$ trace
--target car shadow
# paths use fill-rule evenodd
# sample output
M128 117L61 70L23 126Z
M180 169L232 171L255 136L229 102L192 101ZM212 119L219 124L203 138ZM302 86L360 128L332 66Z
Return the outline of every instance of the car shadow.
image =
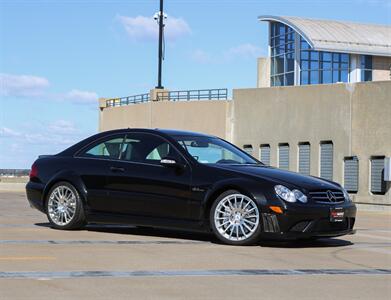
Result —
M177 230L146 227L139 227L127 225L95 224L88 224L83 230L94 232L98 232L122 235L147 236L152 237L170 238L196 242L203 242L223 245L223 243L213 236L213 234ZM322 238L315 240L298 240L286 241L264 240L251 247L253 247L278 248L327 248L348 246L355 245L350 241L339 238ZM36 226L46 227L50 228L51 227L50 223L35 223Z
M320 238L322 239L310 240L302 240L280 241L275 241L269 240L265 241L261 241L258 245L262 247L277 248L330 248L348 246L355 245L351 241L338 238Z
M179 239L197 242L206 242L217 243L219 242L212 234L197 232L174 230L176 229L165 229L148 227L142 226L138 226L110 224L89 224L80 230L95 232L99 232L122 235L145 236L167 238ZM50 223L37 223L34 225L38 226L51 228Z

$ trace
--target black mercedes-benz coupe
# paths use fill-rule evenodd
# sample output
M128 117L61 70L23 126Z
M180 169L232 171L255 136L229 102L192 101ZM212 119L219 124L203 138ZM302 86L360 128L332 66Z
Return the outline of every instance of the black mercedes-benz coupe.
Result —
M235 146L217 137L190 132L154 129L121 129L99 133L76 144L56 155L39 157L32 166L26 190L28 199L31 205L46 214L52 226L58 229L77 229L88 223L123 223L141 226L211 231L224 243L235 245L245 245L254 243L262 239L304 239L339 236L352 233L357 210L346 191L337 183L314 177L303 175L266 166Z

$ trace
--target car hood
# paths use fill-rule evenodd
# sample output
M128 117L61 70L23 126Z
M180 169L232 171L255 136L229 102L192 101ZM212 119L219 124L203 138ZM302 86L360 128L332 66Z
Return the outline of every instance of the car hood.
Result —
M340 189L340 186L336 183L332 182L316 177L303 175L298 173L260 165L222 165L217 166L218 168L232 171L268 180L272 180L279 183L284 184L292 185L298 188L304 189L308 191L328 189Z

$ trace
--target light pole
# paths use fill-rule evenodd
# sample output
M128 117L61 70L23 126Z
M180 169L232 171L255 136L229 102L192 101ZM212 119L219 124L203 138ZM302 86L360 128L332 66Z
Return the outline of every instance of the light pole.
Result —
M160 0L160 9L158 15L159 35L158 57L158 83L156 87L158 89L163 89L162 82L162 71L163 51L163 44L164 24L164 20L163 22L164 17L163 4L163 0Z

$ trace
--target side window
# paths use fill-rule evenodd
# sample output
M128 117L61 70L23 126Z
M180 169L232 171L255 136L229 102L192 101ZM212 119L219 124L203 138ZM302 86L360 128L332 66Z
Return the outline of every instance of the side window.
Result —
M121 147L124 137L125 136L117 136L117 137L106 140L96 144L85 151L83 152L82 156L89 157L103 158L112 159L119 159L121 151Z
M122 150L121 159L127 161L145 163L155 164L159 164L161 159L168 156L176 159L181 160L180 156L174 148L166 141L160 137L152 134L134 133L127 135L123 145Z
M163 143L159 145L155 148L147 155L146 160L159 160L159 161L163 158L169 156L171 148L170 150L171 145L166 142L163 142ZM172 150L171 152L173 152Z
M130 161L131 159L132 161L132 157L137 156L136 152L137 152L138 145L140 144L141 140L137 138L133 138L128 134L126 137L122 146L121 153L121 159Z

